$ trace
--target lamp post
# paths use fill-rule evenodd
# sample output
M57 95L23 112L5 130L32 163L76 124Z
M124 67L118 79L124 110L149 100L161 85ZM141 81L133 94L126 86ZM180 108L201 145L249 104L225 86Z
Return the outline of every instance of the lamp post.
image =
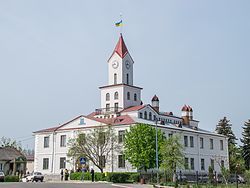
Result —
M158 121L156 117L156 127L155 125L156 133L156 163L157 177L157 184L159 184L159 167L158 164L159 166L158 157L158 132L157 125Z

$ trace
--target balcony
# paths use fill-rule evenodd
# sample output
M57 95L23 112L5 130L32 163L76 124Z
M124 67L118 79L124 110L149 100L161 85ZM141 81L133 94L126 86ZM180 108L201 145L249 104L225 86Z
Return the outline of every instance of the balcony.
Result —
M120 107L110 107L108 108L104 108L96 109L95 111L97 116L98 115L102 115L115 114L119 113L124 109Z

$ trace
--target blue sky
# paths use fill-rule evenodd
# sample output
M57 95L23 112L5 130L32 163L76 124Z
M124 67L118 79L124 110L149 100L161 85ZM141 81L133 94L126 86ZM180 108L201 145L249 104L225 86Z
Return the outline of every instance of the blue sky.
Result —
M25 0L21 1L13 0L11 1L0 1L0 81L1 85L0 100L0 136L10 137L22 141L23 147L33 147L32 132L41 129L56 126L81 114L88 114L100 106L100 94L98 87L107 84L107 61L114 48L119 36L119 29L114 26L115 22L119 21L119 16L122 12L124 22L123 35L127 46L135 62L134 69L134 84L144 88L142 95L144 103L149 103L153 95L158 94L160 101L160 107L162 111L171 111L177 115L181 114L181 107L185 104L191 105L194 110L194 118L200 120L200 127L209 130L213 131L218 121L225 116L232 121L234 133L240 138L243 122L250 118L249 112L250 102L249 98L250 68L250 21L250 1L217 0L201 1L197 0L149 1L116 0L102 1L93 0L89 1L79 0L68 1L60 0L45 0L41 1Z

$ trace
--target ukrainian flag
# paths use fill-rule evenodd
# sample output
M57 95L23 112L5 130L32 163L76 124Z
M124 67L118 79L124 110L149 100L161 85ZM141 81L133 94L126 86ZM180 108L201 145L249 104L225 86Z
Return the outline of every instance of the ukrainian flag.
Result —
M115 24L116 27L119 27L123 25L122 20L116 23Z

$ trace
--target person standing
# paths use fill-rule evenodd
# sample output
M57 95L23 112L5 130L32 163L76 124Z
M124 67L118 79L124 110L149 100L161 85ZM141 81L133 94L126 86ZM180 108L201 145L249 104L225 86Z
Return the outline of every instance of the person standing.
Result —
M81 181L84 181L84 174L86 170L86 168L84 167L82 167L81 172L82 170Z
M63 170L62 168L60 173L61 177L61 181L63 181L64 175L63 174Z
M69 174L67 169L65 169L65 175L64 173L65 179L65 181L68 181L68 178Z
M90 170L92 182L94 182L94 170L92 166L91 168L91 172Z

